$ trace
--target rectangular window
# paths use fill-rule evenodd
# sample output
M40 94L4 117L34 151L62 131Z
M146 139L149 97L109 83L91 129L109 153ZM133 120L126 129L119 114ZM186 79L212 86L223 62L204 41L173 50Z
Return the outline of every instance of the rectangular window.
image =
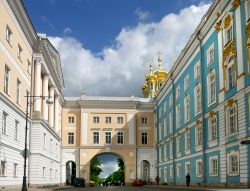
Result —
M16 103L19 104L20 104L21 90L21 82L18 78L17 81L17 86L16 99Z
M226 29L226 44L224 45L226 45L232 41L232 26L230 26L230 27Z
M201 89L200 85L197 85L195 89L195 114L199 114L201 111Z
M176 99L178 100L180 97L180 84L176 89Z
M190 162L186 162L188 163L185 163L185 174L188 175L186 174L190 173Z
M53 150L52 145L53 147L53 139L50 139L50 150L51 154Z
M15 163L13 165L13 177L17 177L18 176L17 171L18 173L18 167L17 169L18 165L19 164Z
M200 75L200 62L199 62L195 64L194 69L194 79L197 79Z
M117 132L117 143L119 144L123 144L124 142L124 133L122 132Z
M184 110L185 108L184 112L185 110L185 116L184 114L185 118L185 122L189 121L190 117L190 97L187 95L184 99L184 108L185 106Z
M2 134L5 134L6 136L7 132L7 120L8 114L4 112L3 111L2 122Z
M105 143L107 144L111 144L111 132L105 132Z
M215 176L218 175L218 161L217 157L215 158L211 158L210 161L210 174L211 176Z
M196 138L197 136L196 141L196 145L202 145L202 126L200 125L199 124L196 128Z
M197 161L196 162L196 175L197 177L201 177L203 173L202 172L202 162L203 161L199 160Z
M189 129L186 133L185 142L185 146L186 150L189 150L190 148L190 133Z
M208 81L209 82L208 85L208 93L209 95L208 94L209 100L209 104L213 103L214 101L215 103L216 97L216 80L215 73L213 70L213 72L209 74Z
M236 113L237 115L236 111L236 107L232 107L228 109L229 121L229 134L231 134L237 132L236 119Z
M169 115L170 120L169 123L170 129L170 133L174 132L173 131L173 112L171 111Z
M147 134L148 133L144 132L142 134L142 144L148 144L148 139Z
M68 134L68 144L74 144L74 133L70 132Z
M141 120L142 125L143 124L147 124L148 122L148 121L147 117L142 117Z
M13 34L9 27L7 25L6 30L6 39L10 45L11 43L12 45L12 38Z
M4 82L4 92L7 94L9 94L9 90L10 76L10 70L8 66L6 65L5 66Z
M14 136L15 140L18 140L19 128L19 123L16 119L15 124L15 132Z
M0 176L6 176L6 161L4 161L2 159L1 163L0 174Z
M176 109L176 122L177 128L181 127L181 117L180 108L180 104L177 104Z
M28 66L27 70L29 74L31 74L32 66L31 67L31 63L28 59L27 64L27 68Z
M173 105L173 95L170 95L169 100L170 109Z
M46 168L44 167L43 166L42 173L44 179L45 177L45 172Z
M165 159L167 162L168 156L168 144L165 144Z
M214 117L210 119L209 122L209 131L210 131L209 135L209 139L210 141L218 139L217 138L217 122L216 117Z
M229 174L234 175L238 174L239 170L239 160L238 155L233 155L229 156Z
M44 149L47 149L47 137L45 133L44 134L43 141Z
M180 150L181 148L181 138L182 137L178 136L176 138L176 152L178 153L182 151Z
M169 141L169 153L171 159L173 156L173 141Z
M55 179L57 179L58 170L55 170Z
M123 117L117 117L117 123L119 124L123 124Z
M170 176L172 179L173 175L173 166L170 166Z
M214 45L210 45L212 46L208 49L207 54L207 65L211 64L214 60Z
M229 90L235 86L235 75L234 66L232 63L232 65L228 67L228 88Z
M68 123L74 123L74 117L68 117Z
M111 117L107 117L105 118L106 120L106 124L110 124L111 122Z
M188 90L189 86L189 75L187 75L184 80L184 89L185 91Z
M95 144L99 144L99 132L93 132L93 143Z
M52 169L50 169L50 179L52 179Z
M93 118L93 122L96 124L99 123L99 117L98 116L94 116Z
M19 44L18 46L18 54L17 55L20 60L22 59L23 50L21 46Z
M181 164L177 164L177 177L181 177Z

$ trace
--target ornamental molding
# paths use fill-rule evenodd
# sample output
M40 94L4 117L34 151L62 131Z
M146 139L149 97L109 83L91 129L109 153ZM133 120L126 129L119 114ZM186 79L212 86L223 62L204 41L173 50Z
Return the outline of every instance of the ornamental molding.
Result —
M235 46L235 40L233 39L226 47L223 52L223 68L225 68L225 64L224 63L230 54L233 54L234 55L234 59L237 55L237 54Z
M224 20L223 25L224 29L228 28L230 25L232 20L232 16L228 14Z
M214 27L217 31L218 32L222 31L221 30L221 28L222 20L221 20L217 22Z
M201 123L201 121L200 120L196 120L196 125L200 125Z
M215 114L214 110L213 112L212 110L209 114L210 118L214 116Z
M235 103L235 100L231 99L230 98L227 102L228 106L232 107L231 106Z
M234 0L232 3L233 8L237 9L240 5L241 4L241 0Z
M250 46L250 22L248 23L247 24L245 30L246 37L245 40L245 44L246 48L249 48Z

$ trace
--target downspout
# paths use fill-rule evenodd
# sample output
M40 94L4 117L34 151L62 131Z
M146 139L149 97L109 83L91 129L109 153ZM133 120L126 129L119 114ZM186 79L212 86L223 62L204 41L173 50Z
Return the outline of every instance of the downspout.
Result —
M205 124L204 119L205 121L204 112L205 114L204 108L205 110L204 104L205 106L205 101L204 97L205 95L204 91L205 89L203 88L205 84L204 83L202 65L203 67L203 57L202 40L201 33L199 30L196 35L199 42L200 54L200 67L201 85L201 95L202 111L201 115L202 119L201 125L202 123L202 140L203 144L202 148L203 156L203 182L205 186L206 184L206 166L205 162L206 162L205 148L206 144L205 137Z
M174 124L174 120L175 112L174 114L175 109L174 111L175 99L175 95L174 86L175 88L174 81L172 74L173 75L172 73L170 76L170 77L172 88L172 129L173 127L172 138L173 138L172 141L172 157L173 163L172 161L173 165L173 184L176 185L175 168L175 159L174 152L175 154L174 149L174 137L175 131Z

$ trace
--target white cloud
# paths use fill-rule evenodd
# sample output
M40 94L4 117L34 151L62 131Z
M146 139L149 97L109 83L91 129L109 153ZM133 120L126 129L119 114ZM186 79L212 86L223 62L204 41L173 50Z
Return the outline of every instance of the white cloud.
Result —
M135 10L135 14L138 18L138 20L143 21L149 18L150 16L150 12L148 11L142 10L138 8L138 9Z
M64 36L65 35L68 35L72 33L72 31L70 27L66 27L63 31Z
M50 39L60 53L64 75L66 88L64 91L64 96L79 96L81 92L85 92L89 95L98 95L127 96L134 95L141 96L141 86L144 82L145 69L149 67L148 59L151 54L155 56L159 49L162 53L163 67L170 69L173 63L173 59L177 58L190 36L194 31L199 22L209 6L208 4L203 4L198 6L193 5L182 10L177 14L169 14L162 18L162 20L156 23L141 23L137 26L132 28L123 28L115 39L115 43L110 46L106 47L97 55L93 54L90 50L86 49L80 42L73 38L69 37L50 37Z
M103 172L102 171L100 175L98 175L102 178L105 178L113 172L117 171L118 170L118 166L116 163L114 166L114 161L109 161L111 162L107 162L103 164L101 164L101 168Z

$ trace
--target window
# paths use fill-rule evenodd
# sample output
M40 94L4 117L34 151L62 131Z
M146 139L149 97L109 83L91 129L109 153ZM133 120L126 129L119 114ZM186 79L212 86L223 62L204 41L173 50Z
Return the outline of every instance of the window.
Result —
M239 158L238 154L230 154L228 158L229 162L228 160L229 164L229 168L228 171L229 175L238 175L239 171Z
M68 117L68 122L70 123L74 123L74 117Z
M195 89L195 114L199 114L201 111L201 88L200 84L196 86Z
M190 117L190 99L189 95L187 95L184 100L185 114L185 122L189 121Z
M225 45L226 45L232 41L232 37L233 33L232 34L233 30L232 32L232 26L231 26L227 28L225 32L225 40L226 38Z
M10 45L11 43L12 45L12 38L13 34L9 27L7 25L6 30L6 39Z
M148 133L144 132L142 134L142 144L148 144L148 139L147 134Z
M186 162L185 165L185 174L188 175L186 174L190 173L190 162Z
M181 117L180 108L180 104L177 104L176 109L176 124L177 128L181 127Z
M95 144L99 144L99 132L93 132L93 143Z
M111 132L105 132L105 143L107 144L111 144Z
M44 148L45 149L47 149L47 142L46 138L47 140L46 135L44 132L44 139L43 140L44 144L43 142Z
M2 134L5 134L6 136L7 132L7 120L8 114L4 112L3 111L2 122Z
M147 117L142 117L141 120L142 125L143 124L147 124L148 122L148 121Z
M167 111L167 102L165 102L164 105L164 113L168 112Z
M197 62L194 67L194 79L198 79L196 78L200 77L200 62Z
M169 115L170 121L169 120L170 133L174 132L173 131L173 112L171 111Z
M234 87L236 83L235 80L235 76L234 63L229 64L231 63L229 63L228 68L228 88L229 90Z
M58 170L55 170L55 179L57 179Z
M68 144L74 144L74 133L70 132L68 134Z
M94 124L95 123L99 123L99 117L98 116L94 116L93 119Z
M214 44L212 44L207 51L207 65L211 64L214 60Z
M50 179L52 179L52 169L50 169Z
M180 97L180 84L176 89L176 99L178 100Z
M228 134L232 134L236 132L237 132L237 116L236 107L235 105L233 106L228 108L227 111L227 119L228 117L227 121L228 125L227 124L228 128Z
M167 183L167 176L168 178L167 173L167 167L165 167L164 170L164 182Z
M18 46L18 54L17 55L20 60L22 59L23 50L21 46L19 44Z
M177 177L181 177L181 164L177 164Z
M16 101L17 104L20 104L21 90L21 83L19 79L17 79L17 88Z
M111 123L111 117L106 117L105 120L106 118L106 123L109 124Z
M159 161L162 162L162 147L160 145L159 150Z
M185 149L188 150L190 149L190 131L189 130L185 132L187 133L184 135L186 135L185 138Z
M210 159L210 165L209 163L210 169L210 175L213 176L217 176L218 174L218 157L216 156L212 157Z
M187 75L184 80L184 90L186 91L189 87L189 75Z
M165 159L167 162L168 156L168 144L165 144Z
M208 79L208 103L211 104L215 102L216 100L216 79L215 72L214 70L209 74Z
M173 141L169 141L169 154L171 159L173 156L172 157L173 153Z
M18 175L17 174L18 170L17 166L18 168L18 164L16 163L14 163L13 166L13 177L17 177Z
M202 160L197 160L196 163L196 175L197 177L201 177L203 173L202 172L202 167L203 163L202 165Z
M212 141L217 139L217 121L216 117L211 117L213 118L210 118L208 122L209 130L209 141Z
M123 124L123 117L117 117L117 123L119 124Z
M50 139L50 150L51 154L53 150L52 145L53 147L53 139Z
M159 126L159 140L163 139L162 138L162 123L160 121Z
M154 87L154 86L151 82L150 84L150 90L153 91Z
M18 131L19 123L16 119L15 124L15 128L14 139L17 140L18 140L18 133L19 129Z
M45 178L45 169L47 168L43 167L42 172L43 178Z
M169 99L170 109L173 105L173 95L170 95Z
M7 94L9 94L9 90L10 76L10 70L8 66L6 65L5 66L4 82L4 92Z
M6 161L4 161L2 159L1 163L0 174L0 176L6 176Z
M173 166L170 166L170 177L173 178Z
M123 132L117 132L117 143L119 144L123 144L124 142L124 136L123 138L124 134Z
M27 64L28 70L27 70L30 75L31 73L31 71L32 69L30 61L28 59Z
M197 146L202 145L202 126L200 125L199 124L196 128L196 144Z
M176 137L176 151L177 153L181 152L181 136L180 135Z
M246 1L247 3L247 15L246 13L247 17L247 21L249 21L250 15L250 1Z

